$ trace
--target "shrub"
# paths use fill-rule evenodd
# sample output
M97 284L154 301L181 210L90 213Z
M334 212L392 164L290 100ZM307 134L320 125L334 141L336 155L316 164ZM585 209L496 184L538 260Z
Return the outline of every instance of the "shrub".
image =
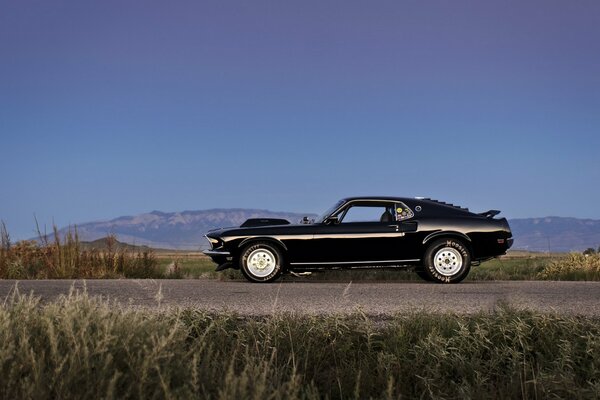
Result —
M600 280L600 254L591 254L585 255L578 253L572 253L567 257L551 261L538 276L542 279L557 280Z
M52 238L41 234L38 241L22 241L12 244L9 237L4 224L0 224L0 278L11 279L106 278L158 278L163 277L162 269L159 268L153 251L146 249L142 251L135 251L119 246L115 236L106 237L104 248L86 248L80 242L76 229L69 230L62 238L55 226Z

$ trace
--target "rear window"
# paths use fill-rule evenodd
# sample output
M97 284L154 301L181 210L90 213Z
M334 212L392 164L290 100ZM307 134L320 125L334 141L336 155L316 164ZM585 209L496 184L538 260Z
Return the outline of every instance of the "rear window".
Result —
M414 215L413 211L407 206L405 204L401 203L396 203L396 207L395 211L396 219L397 221L401 221L409 219L413 217Z

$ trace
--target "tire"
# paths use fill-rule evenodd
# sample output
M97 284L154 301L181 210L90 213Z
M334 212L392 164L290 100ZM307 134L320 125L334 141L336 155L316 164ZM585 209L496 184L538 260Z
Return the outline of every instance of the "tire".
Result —
M272 244L265 242L254 242L243 248L239 258L240 268L245 278L250 282L261 283L271 282L277 279L282 274L283 260L283 255L281 250Z
M458 283L465 279L470 271L471 263L471 255L469 249L461 240L453 238L435 240L426 250L424 258L424 271L431 281L438 283Z

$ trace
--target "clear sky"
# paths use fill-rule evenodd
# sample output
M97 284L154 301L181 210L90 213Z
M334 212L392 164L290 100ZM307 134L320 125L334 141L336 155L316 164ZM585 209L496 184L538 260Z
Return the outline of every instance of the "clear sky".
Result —
M482 211L498 207L506 217L565 216L600 218L600 2L596 0L560 1L401 1L92 1L0 0L0 215L15 238L33 237L35 212L41 223L63 225L152 211L177 211L223 207L243 207L319 213L343 196L371 194L434 197Z

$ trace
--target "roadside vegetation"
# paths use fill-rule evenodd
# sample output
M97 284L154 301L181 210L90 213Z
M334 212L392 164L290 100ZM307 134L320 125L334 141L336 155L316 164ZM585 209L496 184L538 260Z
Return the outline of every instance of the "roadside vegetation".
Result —
M577 253L572 253L565 257L559 260L552 260L544 269L540 274L540 279L557 280L600 280L600 253L581 254Z
M39 240L12 243L4 224L0 223L0 279L125 278L172 278L236 280L245 280L239 271L231 269L215 273L216 265L200 252L185 252L156 250L143 246L129 245L119 242L114 235L90 243L79 241L76 228L62 237L54 227L52 235L39 234ZM506 256L488 261L473 267L466 281L505 280L583 280L600 281L600 253L588 248L584 253L556 254L521 252L511 252ZM360 270L331 270L304 277L284 276L283 280L395 281L423 281L411 270L364 269Z
M554 261L561 262L565 256L564 254L557 254L549 255L543 254L532 253L528 254L520 254L517 256L506 256L484 262L478 266L473 266L467 279L476 281L487 280L537 280L541 279L541 273Z
M129 246L120 246L114 236L105 237L102 249L84 245L79 240L76 229L69 232L62 238L55 227L51 236L40 234L38 240L20 241L12 244L4 224L0 224L0 279L53 279L76 278L159 278L165 276L164 272L158 265L154 252L150 249L134 250Z
M187 309L161 309L157 311L129 308L74 292L45 305L33 298L20 296L17 292L0 305L0 398L68 399L73 398L161 398L254 399L381 398L596 398L600 392L600 320L587 317L572 317L515 310L501 306L493 312L468 315L413 313L380 320L357 313L351 316L312 316L277 314L254 318Z

